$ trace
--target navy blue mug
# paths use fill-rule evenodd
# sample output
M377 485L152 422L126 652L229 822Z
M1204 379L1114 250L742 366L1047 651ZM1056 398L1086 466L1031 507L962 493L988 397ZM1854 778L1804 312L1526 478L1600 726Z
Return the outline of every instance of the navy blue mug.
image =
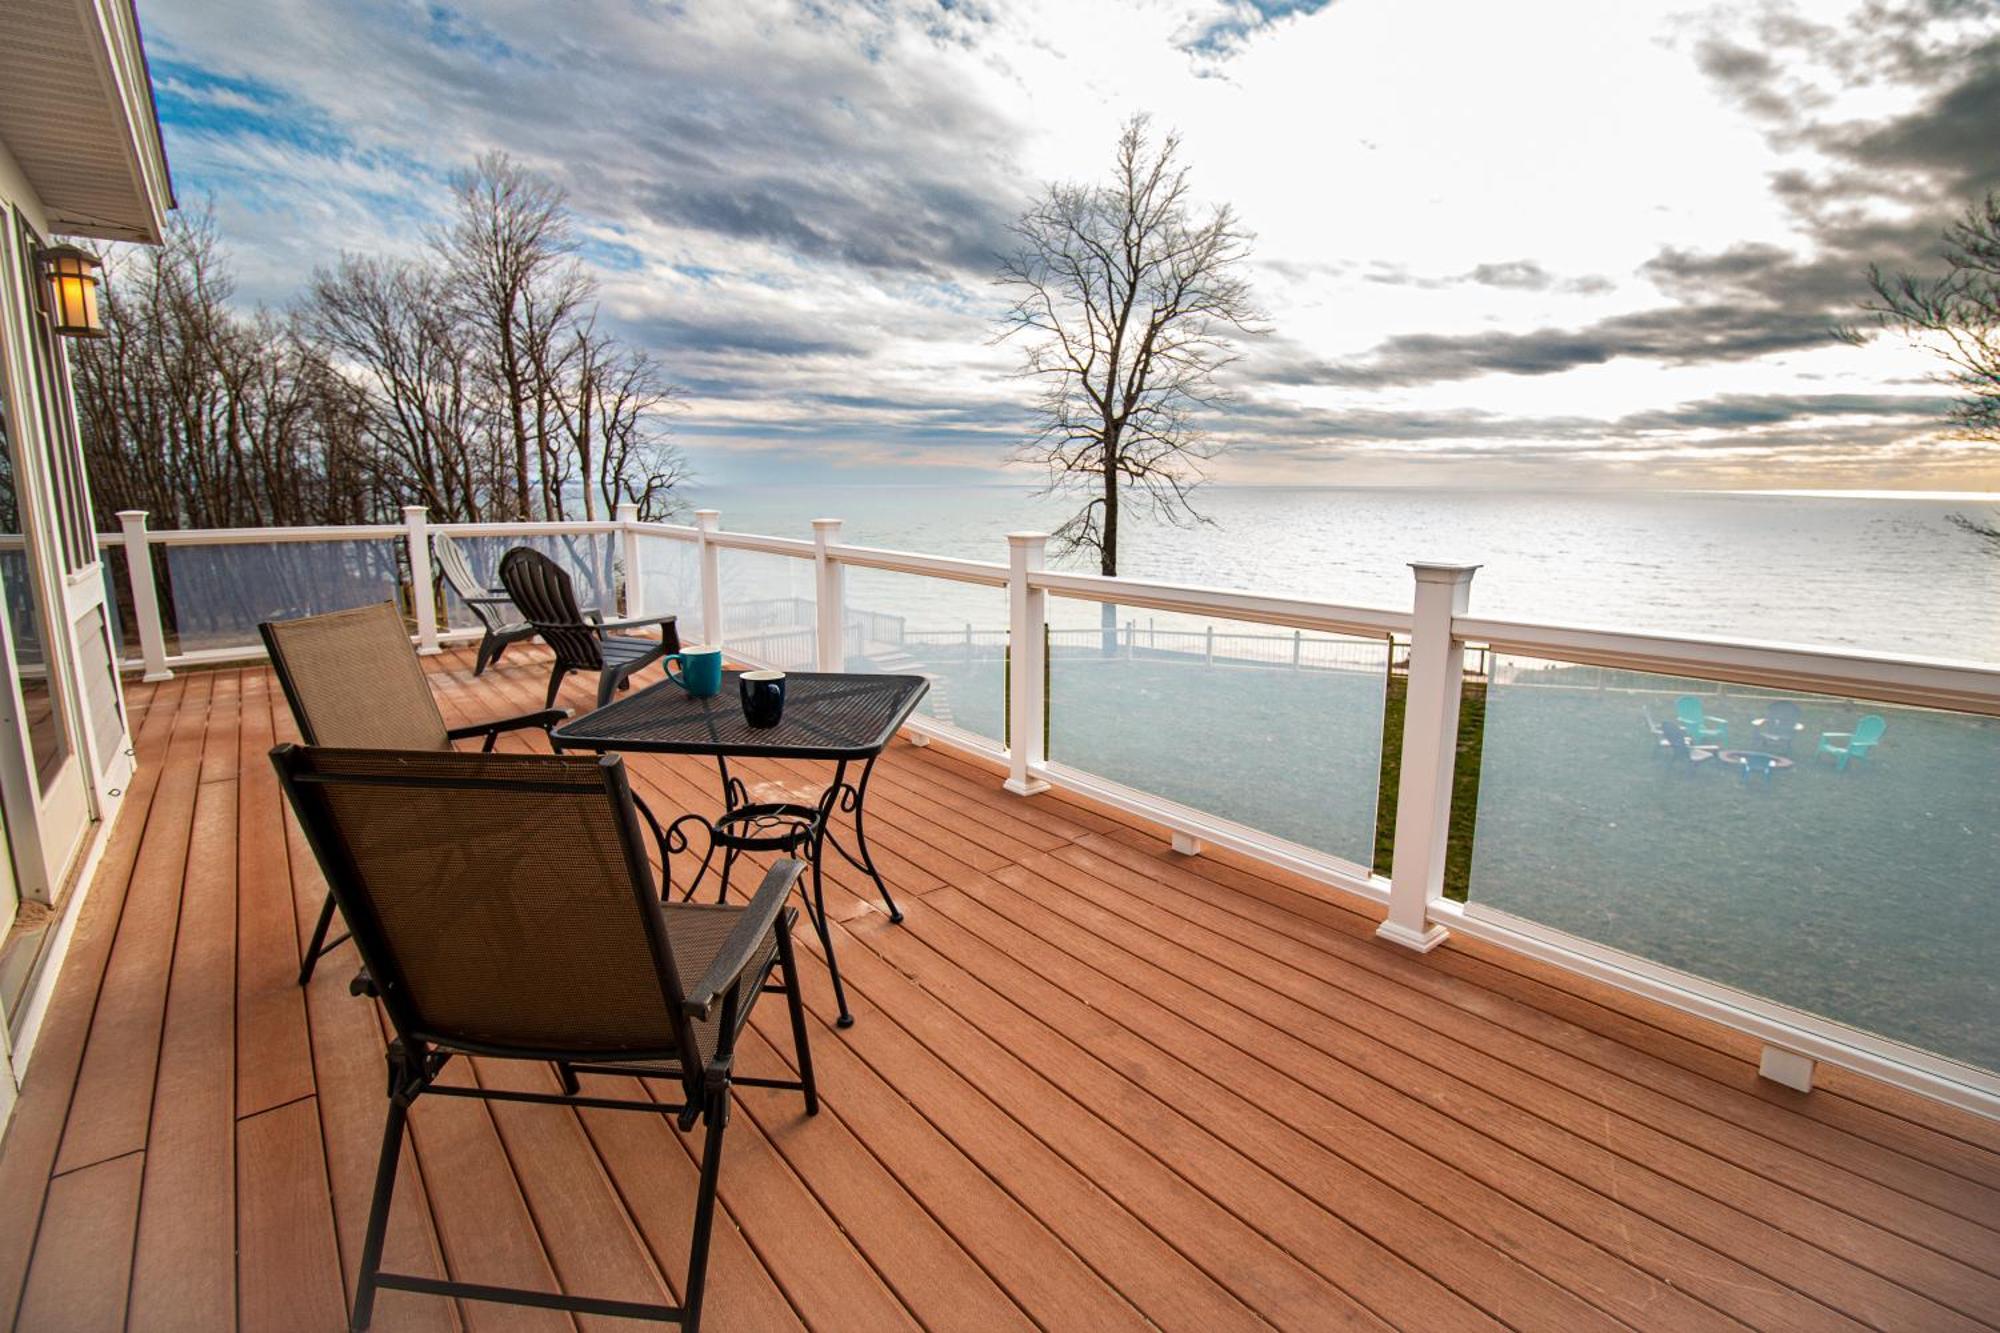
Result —
M739 687L745 719L751 727L761 729L775 727L781 719L786 695L786 677L782 671L765 670L746 672L739 677Z

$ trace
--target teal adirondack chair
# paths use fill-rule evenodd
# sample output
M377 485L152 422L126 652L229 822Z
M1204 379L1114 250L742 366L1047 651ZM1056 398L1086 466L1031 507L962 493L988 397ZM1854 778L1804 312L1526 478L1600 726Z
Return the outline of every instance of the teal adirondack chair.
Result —
M1821 733L1816 754L1835 756L1837 771L1846 771L1851 759L1866 759L1886 733L1886 721L1878 715L1869 714L1861 717L1852 733Z
M1728 723L1726 719L1707 715L1698 696L1688 695L1678 698L1675 705L1676 718L1692 743L1701 744L1728 744Z

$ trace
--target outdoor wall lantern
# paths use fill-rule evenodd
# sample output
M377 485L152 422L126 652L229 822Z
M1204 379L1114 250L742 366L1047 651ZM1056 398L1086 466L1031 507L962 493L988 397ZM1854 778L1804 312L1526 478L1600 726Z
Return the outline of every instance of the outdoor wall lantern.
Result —
M71 337L96 338L106 336L98 305L98 290L101 261L96 255L74 245L59 245L41 249L38 254L48 294L48 310L55 333Z

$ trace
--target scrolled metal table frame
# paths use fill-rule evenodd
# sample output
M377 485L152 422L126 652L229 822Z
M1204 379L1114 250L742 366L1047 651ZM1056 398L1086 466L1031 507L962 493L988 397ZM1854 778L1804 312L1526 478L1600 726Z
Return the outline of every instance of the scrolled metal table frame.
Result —
M693 850L686 825L699 823L709 835L710 847L680 896L692 899L709 871L716 850L722 850L718 900L726 898L735 861L747 851L776 851L800 856L810 866L810 894L800 893L824 951L838 1008L837 1026L853 1026L836 957L824 897L824 849L828 845L874 884L894 924L904 919L872 855L866 836L865 799L872 772L882 749L929 687L922 677L856 676L857 681L901 683L905 694L887 714L881 732L855 744L792 744L770 737L732 743L714 739L664 739L651 735L587 734L642 709L650 698L683 699L678 687L663 683L557 728L551 735L554 748L713 755L722 785L724 813L714 820L686 813L663 826L644 810L664 860ZM730 758L771 757L828 761L836 765L832 779L813 804L751 801L749 786L729 769ZM835 815L849 816L854 828L853 851L834 832ZM730 695L736 672L726 675L723 694ZM826 680L835 673L810 673L810 680Z

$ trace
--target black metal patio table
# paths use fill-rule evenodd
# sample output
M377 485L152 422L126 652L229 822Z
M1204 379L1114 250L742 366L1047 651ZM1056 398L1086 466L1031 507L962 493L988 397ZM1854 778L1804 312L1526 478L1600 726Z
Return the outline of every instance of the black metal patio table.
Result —
M870 853L865 830L865 797L876 758L927 691L929 681L923 676L862 673L787 672L783 717L775 727L755 729L745 719L739 696L740 671L728 670L717 696L695 697L673 682L661 682L562 724L550 734L555 749L714 755L722 781L725 813L709 824L714 846L724 850L720 892L727 894L729 873L737 857L748 851L803 852L811 868L811 894L806 908L823 946L843 1028L852 1025L825 910L821 852L827 844L874 882L894 923L903 919ZM731 758L769 758L832 762L833 776L815 802L753 801L747 784L728 770ZM852 816L854 848L851 852L831 830L835 813ZM692 895L707 867L706 860L686 892ZM655 826L665 854L671 835Z

